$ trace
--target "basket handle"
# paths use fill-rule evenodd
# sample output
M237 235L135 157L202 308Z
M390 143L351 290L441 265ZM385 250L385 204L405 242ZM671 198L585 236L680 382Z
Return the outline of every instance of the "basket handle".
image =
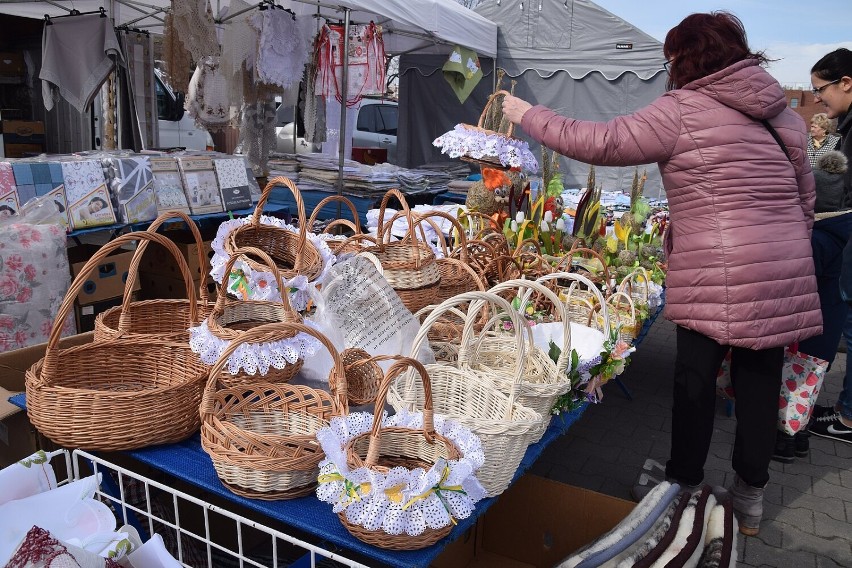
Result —
M279 176L270 180L264 188L257 204L251 218L251 225L257 229L260 225L263 208L270 195L273 188L280 185L287 187L291 192L295 200L298 218L298 247L295 255L294 270L298 273L302 267L304 250L307 245L307 223L304 202L300 191L293 181L283 176Z
M458 221L466 230L467 235L472 239L480 238L483 234L497 231L492 218L478 211L464 210L458 214Z
M339 195L329 195L321 200L314 209L308 221L308 226L312 231L315 222L322 209L328 204L334 202L339 202L347 206L352 213L355 227L353 228L357 234L362 232L358 213L354 204L346 197ZM349 221L344 219L338 219L344 221Z
M495 103L498 97L504 97L511 94L507 91L502 89L496 91L490 95L486 104L479 118L478 127L484 128L484 123L489 110L493 104L502 104L502 99L499 103ZM510 122L509 127L505 135L508 137L512 136L514 128L514 124Z
M99 249L85 264L73 281L59 308L46 346L43 365L40 376L46 385L50 385L50 377L54 375L54 368L59 364L57 347L61 334L64 321L69 314L75 300L88 278L90 273L113 251L126 244L138 241L153 241L165 247L176 258L183 277L190 303L190 315L193 322L197 318L195 290L187 264L183 256L172 241L160 234L147 232L132 232L117 237Z
M554 267L554 272L570 272L572 265L573 257L578 254L586 254L594 257L599 260L603 268L604 287L608 289L610 286L610 274L606 263L602 256L591 248L579 247L570 249L562 258L558 264Z
M147 231L154 232L167 220L177 218L182 220L192 233L197 249L198 265L201 271L201 281L199 285L198 301L201 305L205 305L210 301L204 281L209 271L209 261L204 251L203 240L196 224L186 213L176 210L171 210L161 214L152 222ZM139 244L131 262L125 287L123 304L119 322L119 331L126 331L125 320L129 311L130 297L138 275L138 267L142 260L148 245L147 240ZM194 320L190 320L193 324L198 323Z
M330 221L323 231L326 234L330 233L330 229L338 226L342 226L348 228L353 231L354 234L360 234L360 226L352 222L347 219L336 219L331 221Z
M223 312L225 304L228 299L227 291L230 278L231 272L236 261L242 256L250 254L260 259L269 268L273 275L278 286L282 304L287 311L295 316L296 313L289 302L289 294L282 278L280 271L275 263L267 253L260 249L253 247L242 247L235 250L225 265L223 279L220 285L220 292L217 296L215 305L209 316L211 321Z
M559 375L566 373L570 363L571 335L570 322L565 311L565 306L555 293L538 281L517 279L503 282L493 287L489 291L495 293L506 290L517 290L521 301L521 309L523 310L530 300L532 292L538 292L548 299L556 310L563 328L563 343L560 355L556 364Z
M573 281L569 290L569 295L575 284L579 283L585 285L595 296L597 300L597 304L604 307L600 309L606 310L606 298L593 281L582 275L570 272L555 272L542 276L536 279L537 282L542 283L553 280L571 280ZM609 320L607 316L604 319L604 329L605 337L609 338L610 330Z
M380 204L377 226L377 240L378 250L383 253L386 244L384 238L385 232L390 236L391 230L385 228L384 219L385 212L388 203L391 197L396 197L400 203L402 208L401 211L406 217L408 224L408 230L406 234L403 238L403 242L407 239L410 241L412 249L414 261L414 268L418 270L421 266L421 259L417 249L417 240L413 234L413 229L414 225L412 213L403 194L398 189L392 188L385 193ZM392 221L387 227L392 227Z
M424 365L415 359L401 356L388 356L386 357L376 357L372 360L391 359L395 361L387 371L379 388L375 404L375 409L372 427L369 438L369 444L365 462L366 467L374 466L378 463L381 447L381 432L382 410L385 406L388 392L394 380L408 368L414 369L420 376L424 390L423 424L422 428L424 436L429 443L434 443L435 436L432 391L430 379Z
M347 386L343 361L338 351L327 337L313 328L302 323L290 322L276 322L262 325L248 330L237 339L231 342L222 353L208 373L206 383L199 410L202 422L208 422L212 417L214 409L214 396L217 386L217 378L224 369L230 356L244 343L259 343L275 341L290 333L305 333L319 340L332 357L333 365L329 381L332 386L332 393L342 414L348 414L348 407Z
M463 262L468 263L467 237L464 229L457 219L444 211L434 210L419 216L430 224L438 234L443 247L445 259L451 257L456 250L459 250L459 259ZM449 235L451 239L458 234L458 240L454 245L453 250L448 250L447 242L445 240L437 222L433 221L435 217L448 221L452 225L452 230Z
M512 309L508 301L494 294L487 292L472 291L457 295L446 300L434 308L426 317L413 341L410 353L410 358L415 358L427 337L430 328L446 313L452 313L453 308L462 304L470 303L465 320L465 330L462 337L470 336L467 327L473 328L478 312L487 305L499 308L509 315L515 330L522 329L523 323L516 311ZM518 351L518 359L515 365L514 375L519 382L524 369L526 348L521 339ZM510 417L515 398L514 391L509 396L509 403L506 410L506 417ZM462 341L459 356L460 360L467 346Z
M650 301L650 277L648 274L646 269L642 267L638 267L624 278L617 288L616 292L626 292L628 296L632 294L634 278L641 278L644 282L644 300L646 305L648 305Z

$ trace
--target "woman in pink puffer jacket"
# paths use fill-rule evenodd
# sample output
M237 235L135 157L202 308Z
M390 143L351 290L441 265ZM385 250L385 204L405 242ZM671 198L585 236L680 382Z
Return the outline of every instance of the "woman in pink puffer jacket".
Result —
M668 267L665 316L678 325L671 451L665 476L688 486L700 485L713 431L716 375L727 349L732 347L732 380L736 395L737 431L732 465L738 476L732 490L742 533L757 534L762 513L762 496L776 437L777 409L784 345L821 333L822 322L810 241L815 195L814 180L806 153L807 133L803 119L787 108L783 89L761 66L767 58L749 51L742 23L730 13L691 14L667 34L663 51L670 64L669 91L648 106L633 114L602 123L574 120L508 95L503 102L504 115L539 142L571 158L598 165L625 166L658 162L668 200L671 222L667 238Z

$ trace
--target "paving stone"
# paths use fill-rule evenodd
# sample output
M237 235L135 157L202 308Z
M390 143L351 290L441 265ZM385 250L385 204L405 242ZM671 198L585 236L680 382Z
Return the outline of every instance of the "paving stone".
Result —
M784 527L781 523L771 522L763 522L761 525L759 534L752 539L758 539L768 546L775 548L781 548L783 543ZM737 538L740 540L751 540L740 534Z
M709 453L721 459L730 460L732 455L733 447L731 444L723 443L712 441L709 449Z
M838 521L845 522L847 519L845 506L844 502L831 498L827 499L811 494L802 492L790 487L784 487L782 504L787 507L808 509L814 511L820 511Z
M817 568L847 568L850 564L850 560L848 559L842 564L837 563L836 561L830 558L823 556L817 556L816 558Z
M836 443L835 442L834 447L837 456L847 459L852 458L852 444ZM811 440L815 439L815 437L812 437Z
M850 490L841 486L828 483L820 479L815 479L813 482L813 494L819 497L830 498L841 500L848 500L850 497Z
M852 470L848 470L844 471L839 471L840 485L847 488L852 488Z
M827 539L837 539L845 542L847 552L852 560L852 535L849 530L849 524L844 521L840 521L816 509L814 513L815 534Z
M784 551L799 551L836 559L847 559L852 558L852 551L849 540L838 538L823 538L819 533L815 534L801 529L793 525L785 528L784 532L783 547ZM791 562L790 566L796 566L795 562ZM828 520L828 516L823 518Z
M782 549L771 546L756 538L745 538L744 554L740 559L745 563L751 566L781 568L793 567L800 568L816 568L816 560L814 553L798 550Z
M765 488L764 493L764 498L765 502L774 504L779 505L783 505L783 487L775 483L770 482Z
M810 476L814 479L820 479L831 484L841 486L841 477L842 471L838 471L820 464L804 463L797 458L792 464L785 464L783 470L786 473L798 475L806 475ZM852 487L852 472L845 472L849 475L848 480L850 484L845 486Z
M560 482L595 491L600 491L603 484L604 479L601 477L590 476L579 472L571 471L559 465L554 465L549 474L549 478Z
M835 454L824 453L820 451L812 451L811 460L811 465L843 469L849 468L849 459L841 457ZM830 443L835 444L835 441Z
M852 501L845 501L844 504L846 512L847 523L848 521L852 526Z
M791 474L784 472L778 472L772 471L770 479L771 483L787 487L791 487L803 493L812 493L813 485L813 481L811 476Z
M784 524L798 528L803 531L810 533L814 533L814 512L809 509L793 507L788 507L764 500L764 518L771 521L776 524Z

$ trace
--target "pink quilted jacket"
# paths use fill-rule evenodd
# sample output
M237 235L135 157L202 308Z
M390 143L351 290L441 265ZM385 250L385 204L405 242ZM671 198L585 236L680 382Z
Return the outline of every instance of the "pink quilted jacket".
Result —
M540 105L524 113L522 127L531 137L571 158L597 165L624 166L658 162L670 208L671 224L667 240L668 267L665 316L675 323L701 333L723 344L758 349L789 344L821 333L822 322L810 241L815 195L814 180L806 154L807 135L803 119L787 108L784 93L776 81L753 60L746 60L666 94L638 112L603 123L582 121L563 117ZM768 119L783 139L792 157L792 165L760 119Z

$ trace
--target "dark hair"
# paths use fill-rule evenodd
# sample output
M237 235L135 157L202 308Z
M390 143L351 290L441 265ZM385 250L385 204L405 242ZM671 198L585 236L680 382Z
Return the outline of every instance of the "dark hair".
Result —
M0 205L0 212L5 211L11 212L13 215L17 212L11 207L7 205L3 204L4 205Z
M709 13L699 13L691 14L666 34L663 50L666 59L676 58L672 65L667 87L671 89L680 88L693 81L717 72L735 63L748 58L756 59L762 64L769 61L762 52L752 53L749 49L745 29L740 19L727 11L716 11Z
M852 77L852 51L846 48L840 48L823 56L811 69L811 73L824 80L831 81L838 80L845 76Z
M100 203L103 209L107 208L107 204L105 200L99 197L95 197L90 200L89 204L90 204L97 202L101 202Z

